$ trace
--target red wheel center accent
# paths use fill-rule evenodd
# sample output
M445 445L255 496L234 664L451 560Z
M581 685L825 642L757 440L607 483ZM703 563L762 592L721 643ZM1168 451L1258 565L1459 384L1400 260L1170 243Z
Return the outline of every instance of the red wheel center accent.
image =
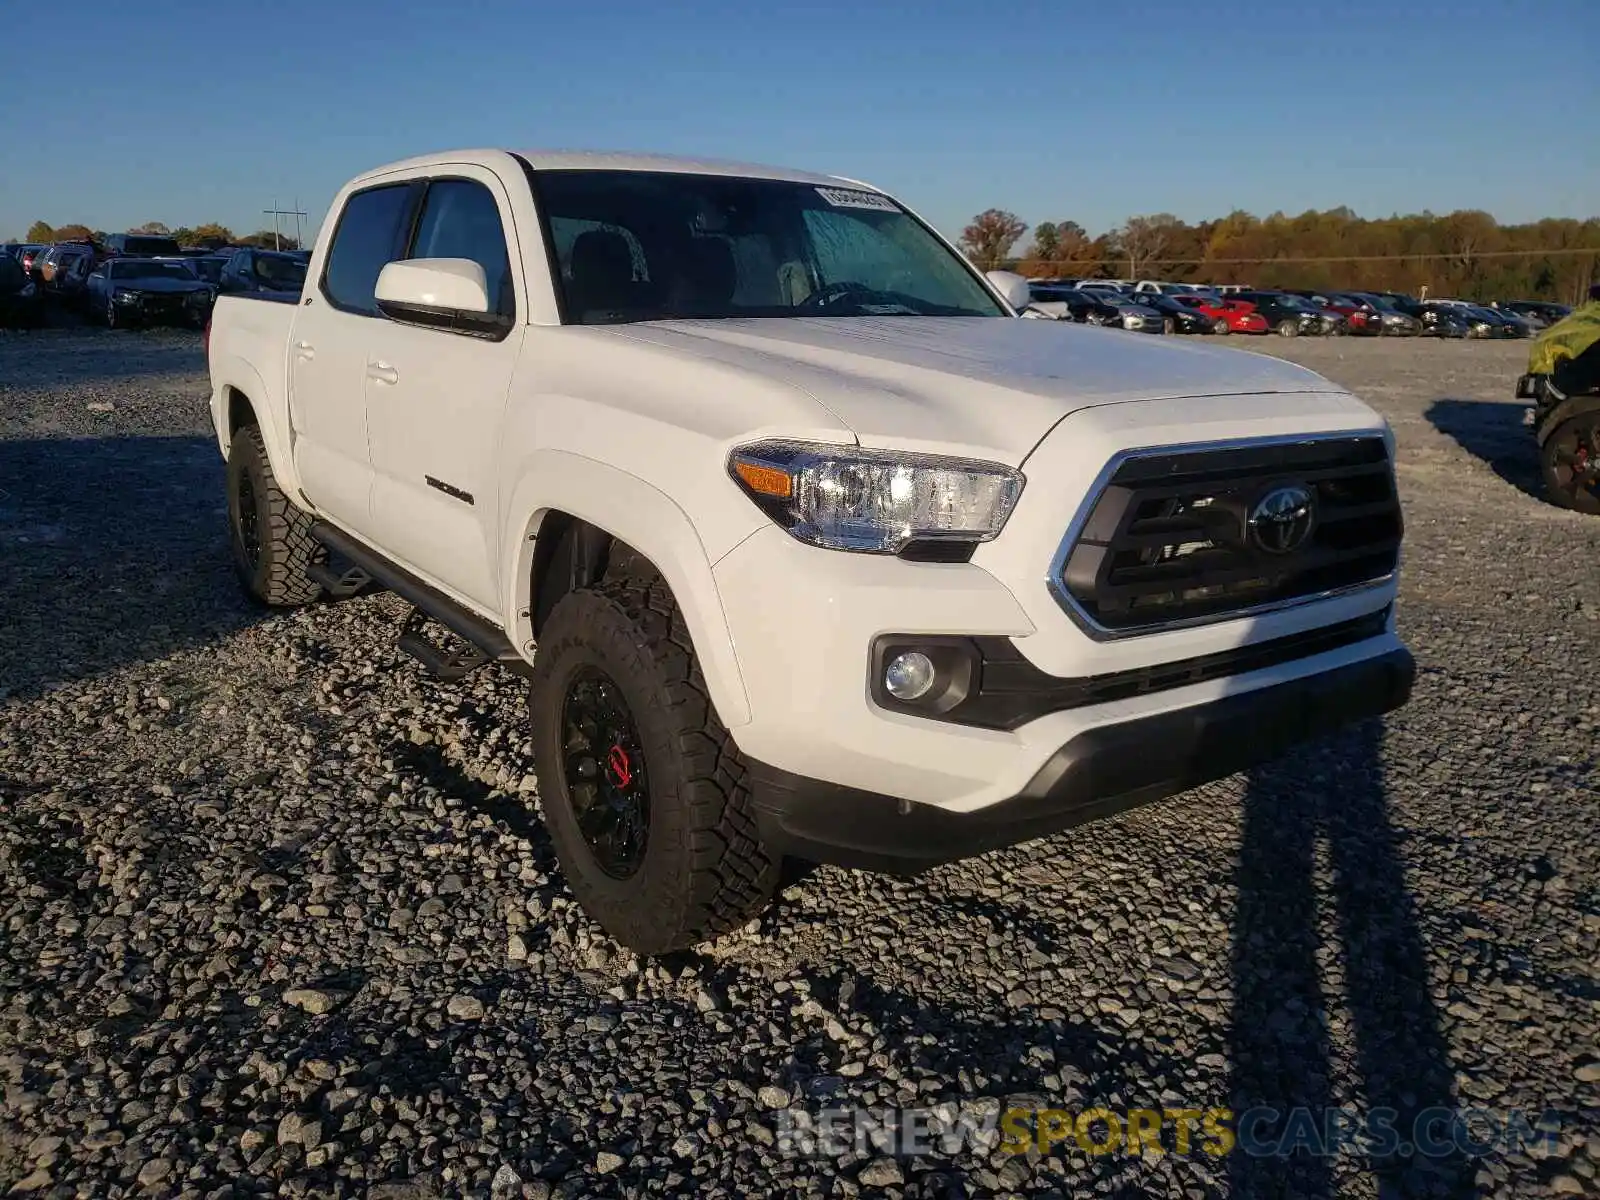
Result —
M614 744L609 751L607 757L607 773L612 783L619 787L628 787L634 775L629 754L620 744Z

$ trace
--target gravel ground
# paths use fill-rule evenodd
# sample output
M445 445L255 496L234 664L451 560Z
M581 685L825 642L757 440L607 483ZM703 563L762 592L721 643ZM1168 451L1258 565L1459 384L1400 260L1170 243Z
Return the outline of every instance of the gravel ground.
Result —
M520 683L487 670L458 685L422 678L391 647L401 608L386 596L270 616L242 601L226 564L220 462L205 419L203 357L193 334L57 331L0 338L0 1190L36 1195L892 1195L1339 1196L1600 1194L1600 850L1594 841L1600 790L1600 525L1537 500L1532 451L1508 397L1524 346L1347 340L1249 343L1302 361L1366 396L1395 422L1409 534L1401 625L1421 664L1414 702L1389 720L1311 745L1277 764L1086 829L904 881L822 869L789 890L769 918L699 953L646 964L618 952L575 909L535 814ZM1406 1159L1087 1155L1070 1139L1047 1154L797 1158L779 1153L779 1109L1010 1098L1068 1107L1478 1108L1555 1114L1554 1149Z

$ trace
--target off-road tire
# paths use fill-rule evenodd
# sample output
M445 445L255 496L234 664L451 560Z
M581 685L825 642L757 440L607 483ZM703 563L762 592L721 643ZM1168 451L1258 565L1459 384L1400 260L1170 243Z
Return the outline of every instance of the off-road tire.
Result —
M764 848L756 826L744 762L713 707L683 619L665 582L652 572L617 576L613 570L595 587L573 591L558 602L542 628L529 689L534 759L543 814L567 882L588 914L615 940L643 956L682 950L742 926L765 909L779 886L781 859ZM580 831L568 789L564 748L564 706L570 681L584 668L598 669L621 690L642 747L649 802L648 830L641 864L634 875L620 880L602 869Z
M275 480L260 430L252 425L238 429L232 438L227 468L227 483L230 544L237 572L245 589L261 602L274 606L298 606L316 600L323 589L306 575L306 569L325 555L325 550L309 534L314 520L290 501ZM247 505L254 509L260 550L253 555L247 547L243 529L244 510Z
M1541 447L1541 469L1547 496L1553 503L1580 513L1600 516L1600 496L1573 483L1571 466L1559 461L1557 456L1569 447L1572 439L1581 439L1592 447L1600 449L1600 411L1585 411L1570 417L1555 428Z

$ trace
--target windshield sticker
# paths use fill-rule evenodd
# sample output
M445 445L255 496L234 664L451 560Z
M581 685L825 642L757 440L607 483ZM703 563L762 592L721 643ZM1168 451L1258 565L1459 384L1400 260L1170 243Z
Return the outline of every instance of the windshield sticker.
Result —
M900 211L897 205L887 197L876 193L827 187L816 187L817 193L830 204L836 207L866 209L894 212Z

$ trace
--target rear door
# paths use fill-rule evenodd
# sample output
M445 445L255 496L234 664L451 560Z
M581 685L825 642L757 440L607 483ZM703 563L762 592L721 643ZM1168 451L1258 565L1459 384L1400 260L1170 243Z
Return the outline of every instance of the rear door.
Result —
M483 267L491 305L507 322L494 337L393 322L376 322L367 348L365 391L374 470L371 523L378 542L405 565L457 597L488 611L498 611L498 478L499 442L509 387L523 341L528 300L512 262L520 261L509 197L497 175L484 168L464 165L442 168L426 182L412 236L400 257L468 259Z
M308 286L298 309L287 352L295 460L304 491L320 511L358 534L367 527L372 476L364 392L369 346L375 331L388 324L377 310L374 295L378 274L386 263L401 254L415 197L411 180L369 187L348 196L313 286Z

